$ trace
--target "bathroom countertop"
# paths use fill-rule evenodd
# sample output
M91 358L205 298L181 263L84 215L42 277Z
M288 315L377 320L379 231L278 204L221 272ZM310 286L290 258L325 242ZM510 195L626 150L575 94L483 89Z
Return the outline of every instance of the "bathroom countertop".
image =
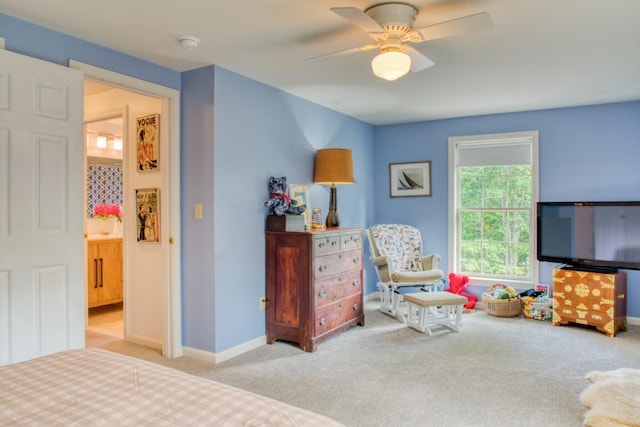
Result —
M101 240L122 239L122 234L113 234L109 233L111 234L88 234L87 236L87 240L92 241Z

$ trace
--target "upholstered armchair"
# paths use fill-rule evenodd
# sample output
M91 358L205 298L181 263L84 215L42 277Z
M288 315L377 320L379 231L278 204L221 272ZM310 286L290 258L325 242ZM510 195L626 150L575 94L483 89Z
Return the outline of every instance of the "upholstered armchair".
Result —
M376 269L381 302L380 311L395 317L401 317L398 311L402 296L401 287L414 287L416 292L421 288L426 291L443 290L444 283L443 272L437 267L441 256L437 254L424 255L420 231L416 228L408 225L394 224L379 224L368 228L368 235L370 247L370 260Z

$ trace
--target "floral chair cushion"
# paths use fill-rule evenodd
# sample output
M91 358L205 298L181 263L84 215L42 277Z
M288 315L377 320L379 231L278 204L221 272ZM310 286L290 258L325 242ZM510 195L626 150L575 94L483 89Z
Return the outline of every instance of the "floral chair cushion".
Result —
M387 256L393 264L393 268L397 271L423 271L422 260L422 241L420 231L412 226L397 224L384 224L372 226L370 230L377 256Z

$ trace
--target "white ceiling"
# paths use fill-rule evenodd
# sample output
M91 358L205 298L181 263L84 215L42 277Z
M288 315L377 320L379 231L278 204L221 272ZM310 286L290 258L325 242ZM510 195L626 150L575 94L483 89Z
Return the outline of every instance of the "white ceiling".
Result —
M0 12L180 71L214 64L372 124L387 124L476 115L635 100L640 100L640 0L410 0L420 11L415 23L416 28L483 11L490 13L495 27L488 32L421 43L414 46L435 62L434 66L391 83L374 77L369 67L375 50L313 63L305 58L371 43L366 33L330 11L330 7L353 6L364 9L380 1L370 0L256 0L234 1L210 0L120 0L98 1L76 0L0 0ZM184 35L197 36L202 42L192 51L182 49L176 39Z

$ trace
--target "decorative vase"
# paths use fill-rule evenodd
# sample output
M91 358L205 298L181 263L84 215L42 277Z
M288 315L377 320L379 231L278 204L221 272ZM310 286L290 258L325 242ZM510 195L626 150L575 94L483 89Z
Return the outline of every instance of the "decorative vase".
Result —
M113 217L113 223L114 221L112 233L114 235L121 235L122 233L122 222L118 221L117 217Z

